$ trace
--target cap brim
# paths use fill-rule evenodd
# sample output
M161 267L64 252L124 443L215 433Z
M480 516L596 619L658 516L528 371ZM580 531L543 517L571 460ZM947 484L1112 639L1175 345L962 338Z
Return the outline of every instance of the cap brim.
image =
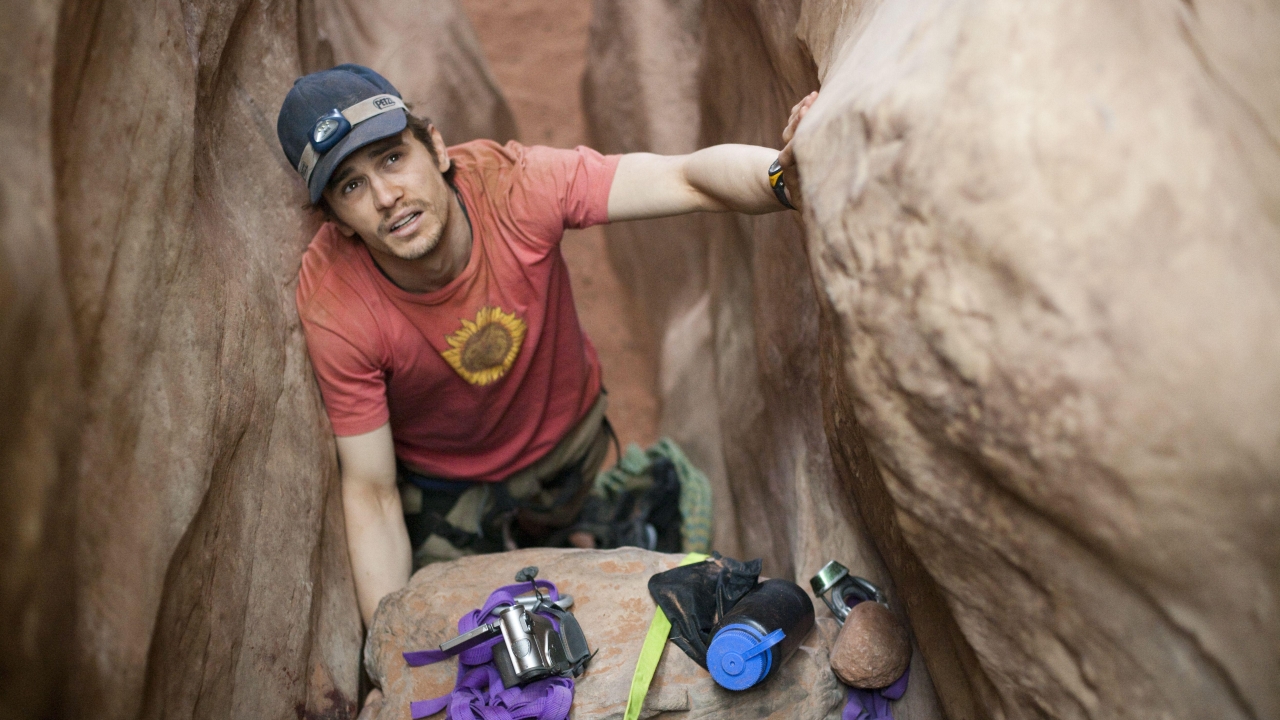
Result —
M349 155L365 145L399 133L407 127L407 119L405 111L398 108L371 118L354 126L342 140L321 157L312 174L308 188L311 204L317 204L334 171Z

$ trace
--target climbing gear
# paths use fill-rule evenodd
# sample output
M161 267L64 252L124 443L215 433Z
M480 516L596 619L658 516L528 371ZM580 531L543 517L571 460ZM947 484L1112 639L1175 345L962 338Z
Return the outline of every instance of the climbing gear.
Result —
M355 125L383 113L398 109L407 110L406 106L400 98L394 95L383 93L367 99L341 110L335 108L320 117L312 127L308 144L303 150L296 169L308 184L312 173L321 154L331 149L349 133Z
M808 595L795 583L775 578L759 583L723 614L714 630L707 650L706 665L716 683L729 690L744 690L755 685L766 678L774 667L780 666L794 653L815 623L814 606Z
M547 600L534 586L535 597L526 603L522 597L512 605L495 609L498 620L477 627L441 644L440 650L452 656L498 637L504 640L492 648L493 658L505 686L510 688L552 675L580 675L590 657L590 652L581 629L574 617L566 612L562 603ZM517 581L531 582L537 575L537 567L523 568L516 576ZM554 627L548 615L559 621L559 628Z
M499 483L452 481L424 476L402 465L399 469L401 495L414 558L415 569L434 562L457 559L464 556L534 546L564 545L571 525L578 519L594 484L590 481L603 463L614 435L606 417L607 397L603 391L586 415L555 447L535 463Z
M853 605L863 601L872 601L888 607L887 601L878 587L866 579L851 575L846 567L836 561L832 560L810 579L811 587L815 595L821 598L829 608L839 624L843 625Z
M778 158L771 165L768 170L768 181L776 197L783 206L789 209L795 210L797 209L788 198L784 178L784 171Z
M572 529L590 532L597 538L598 547L634 546L666 552L709 552L712 532L712 500L710 484L705 474L692 464L677 444L669 438L663 438L646 450L633 443L628 445L615 467L596 476L594 490L585 507L580 522Z
M565 720L572 705L574 678L584 671L592 656L576 619L567 612L554 583L536 579L537 567L526 568L516 574L517 583L496 589L482 607L464 615L458 622L459 636L441 645L439 650L403 652L406 663L412 667L426 666L456 655L459 663L455 689L441 697L410 703L411 716L417 720L447 709L450 720L487 720L494 717L510 717L514 720ZM532 590L532 601L518 597ZM535 609L526 608L531 601Z
M899 679L887 687L879 690L867 690L849 687L848 699L840 720L894 720L890 703L899 699L906 693L910 673L908 668Z
M628 694L628 701L622 720L638 720L643 704L673 625L660 607L656 605L653 617L641 649ZM700 553L689 553L680 562L679 567L706 560L708 556Z

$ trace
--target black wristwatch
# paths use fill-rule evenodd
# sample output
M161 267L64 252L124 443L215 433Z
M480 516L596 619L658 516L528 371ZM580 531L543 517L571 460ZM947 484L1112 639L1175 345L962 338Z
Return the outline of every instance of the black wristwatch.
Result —
M780 203L785 207L794 210L798 209L790 202L787 196L783 170L779 159L776 158L768 170L768 178L770 186Z

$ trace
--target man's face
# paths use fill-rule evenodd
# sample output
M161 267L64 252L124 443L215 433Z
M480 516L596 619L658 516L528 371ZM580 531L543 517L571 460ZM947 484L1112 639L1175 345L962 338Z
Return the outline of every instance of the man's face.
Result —
M348 237L359 236L372 250L407 260L416 260L429 254L440 242L450 210L450 190L441 173L450 166L443 144L433 126L431 130L439 161L406 128L401 134L366 145L347 157L334 173L324 193L339 230Z

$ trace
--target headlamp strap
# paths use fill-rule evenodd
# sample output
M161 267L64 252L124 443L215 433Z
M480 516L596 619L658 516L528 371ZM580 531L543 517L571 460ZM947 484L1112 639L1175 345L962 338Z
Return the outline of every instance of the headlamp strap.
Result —
M408 110L402 99L391 94L380 94L366 99L341 111L342 115L351 127L386 112L397 109ZM308 185L312 174L320 156L314 145L313 132L308 132L308 144L304 148L297 167L298 171Z

